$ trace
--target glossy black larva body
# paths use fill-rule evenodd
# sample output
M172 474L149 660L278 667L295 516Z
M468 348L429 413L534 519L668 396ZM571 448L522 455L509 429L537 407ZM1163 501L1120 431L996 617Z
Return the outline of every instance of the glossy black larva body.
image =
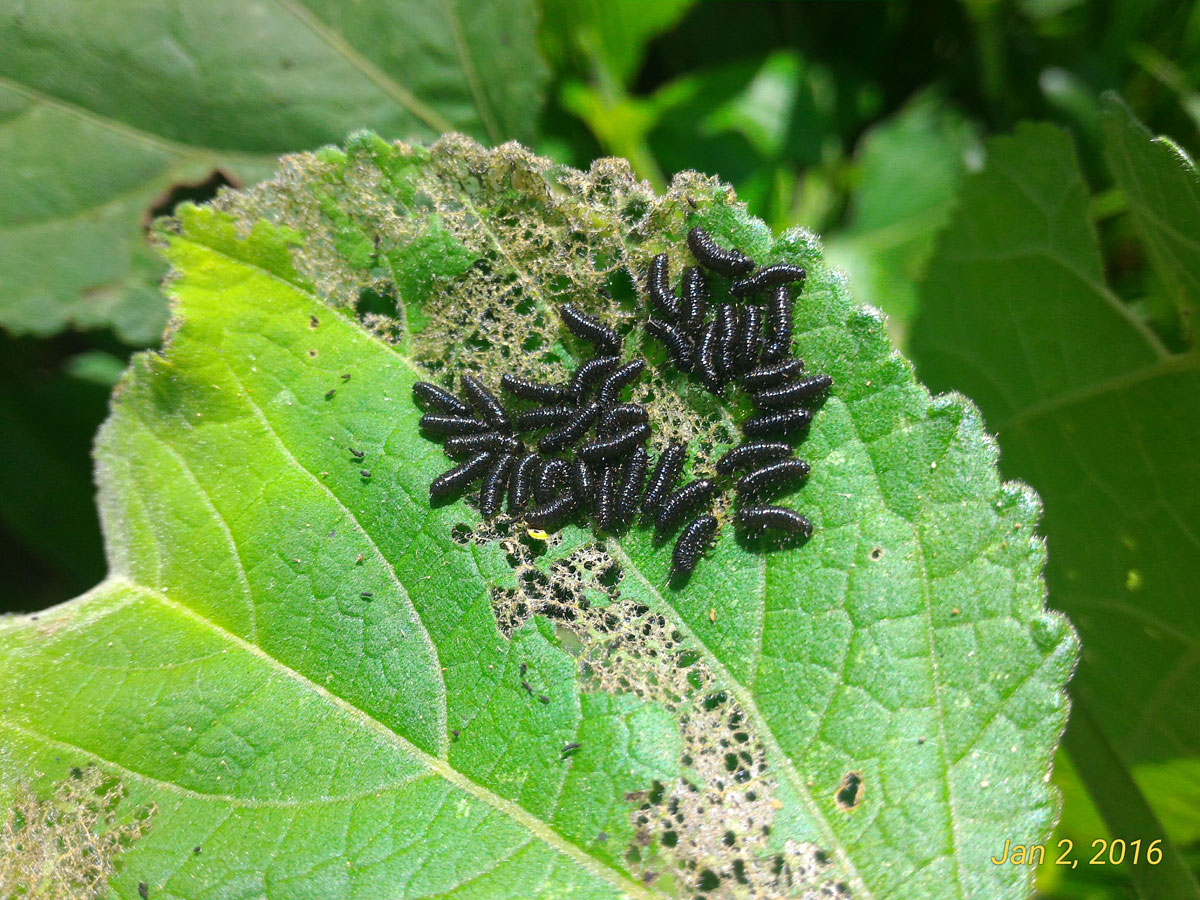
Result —
M576 406L563 404L550 406L537 407L521 411L515 418L515 429L520 432L535 431L559 426L571 419L577 410Z
M704 267L730 277L744 275L752 271L755 265L754 261L736 249L727 250L717 245L710 235L699 226L691 228L687 236L687 242L694 256Z
M416 382L413 387L413 393L415 398L422 402L425 407L434 411L453 415L466 416L472 416L471 409L460 399L451 393L438 386L428 382Z
M785 284L778 287L774 290L768 310L768 321L771 336L763 350L763 359L767 361L783 360L791 351L793 332L793 302L790 292L789 286Z
M577 508L579 502L573 493L568 492L560 495L549 501L529 511L525 516L526 523L531 527L547 531L555 531L567 523Z
M646 323L645 328L648 333L659 339L666 348L677 369L682 372L691 371L693 365L694 347L690 338L682 331L666 321L651 318Z
M771 412L749 418L742 423L743 434L749 438L787 437L801 432L809 426L813 417L811 411L806 409L791 409Z
M601 410L600 403L592 402L586 406L579 408L565 424L543 436L538 442L538 448L541 453L548 453L559 452L579 441L586 433Z
M711 499L715 493L716 485L710 479L697 479L679 488L666 497L658 508L655 518L656 535L660 538L673 530L686 515Z
M602 531L613 531L616 524L616 512L617 490L620 471L615 467L607 467L600 473L594 497L593 513L596 526Z
M794 378L802 371L804 366L803 361L795 358L791 358L774 362L770 362L756 367L745 374L742 379L742 385L745 390L752 393L781 385Z
M571 479L574 493L582 505L587 506L592 502L596 488L596 479L590 466L581 459L576 459L571 468Z
M598 463L621 459L632 452L634 448L648 440L651 434L650 425L643 423L632 425L628 430L609 437L598 438L581 445L578 450L578 457L589 463Z
M645 361L641 359L635 359L618 367L605 376L599 387L596 397L597 401L606 406L617 401L621 391L635 380L645 370Z
M598 354L609 356L620 354L623 341L617 333L598 318L584 312L569 302L559 307L561 318L571 332L578 337L590 343L595 347Z
M476 409L484 420L496 430L506 433L512 431L512 424L507 412L496 397L476 378L469 374L463 374L460 380L463 391L470 405Z
M778 263L757 270L748 276L733 282L730 287L730 294L735 297L744 297L780 286L804 280L807 274L803 268L789 263Z
M735 523L750 533L759 533L771 530L780 531L806 538L810 537L813 529L809 519L793 509L775 506L744 506L735 513Z
M644 446L639 445L630 453L625 462L615 504L616 520L623 526L631 522L636 513L645 482L650 457Z
M680 316L680 304L670 288L668 258L667 254L663 253L655 256L651 261L647 275L647 291L652 309L656 315L665 320L675 322Z
M648 514L653 514L663 499L673 491L683 466L687 449L681 443L672 443L661 452L646 489L642 502L642 511Z
M501 386L503 390L519 398L547 404L561 404L570 397L565 386L550 384L510 374L504 374L501 379Z
M473 456L466 461L437 477L430 485L430 500L436 500L462 493L473 483L483 477L491 465L495 457L492 453L482 452Z
M703 552L710 544L718 529L718 521L712 514L704 514L686 525L677 539L672 556L671 573L674 578L686 578L690 575Z
M702 270L698 267L688 267L683 274L682 297L680 304L680 325L685 332L695 334L703 325L707 310L708 289Z
M700 337L699 349L697 354L696 365L702 381L710 392L719 395L723 392L724 381L718 368L717 353L717 337L716 326L715 322L709 322L704 327Z
M485 518L492 518L498 514L501 508L508 484L510 475L518 458L512 454L506 454L496 459L483 478L480 496L480 511Z
M576 369L568 389L575 402L580 403L590 392L592 387L598 383L620 365L620 356L599 356L588 360Z
M740 469L754 469L765 463L788 458L792 455L793 449L789 443L778 441L755 441L741 444L726 452L717 462L715 468L720 474L729 475Z
M521 444L513 437L495 432L476 433L452 437L443 444L443 452L452 459L459 459L468 457L480 452L513 453L518 452Z
M824 394L832 387L833 382L830 376L823 374L818 374L763 390L751 395L752 402L760 409L769 409L790 408Z
M481 433L489 430L489 425L480 419L470 416L466 416L436 413L426 413L420 418L419 427L428 434L439 436L448 436Z
M534 495L539 503L545 503L565 490L572 487L572 474L570 464L564 460L556 458L551 458L543 460L536 476Z
M536 453L527 453L518 460L511 470L508 490L509 512L515 515L523 511L527 505L532 494L534 479L540 466L541 456Z
M756 306L751 305L744 308L739 319L739 325L735 350L735 362L738 372L744 372L756 366L761 352L762 324L762 314L760 309Z
M715 321L716 341L716 369L723 379L728 379L735 373L735 361L737 330L737 309L732 303L726 303L718 307Z
M752 500L761 499L808 476L811 470L807 462L799 459L783 459L768 463L742 476L736 483L736 489L740 500Z
M598 424L597 429L600 434L610 434L614 431L638 424L648 424L649 420L647 410L641 405L634 403L625 403L610 407L605 411Z

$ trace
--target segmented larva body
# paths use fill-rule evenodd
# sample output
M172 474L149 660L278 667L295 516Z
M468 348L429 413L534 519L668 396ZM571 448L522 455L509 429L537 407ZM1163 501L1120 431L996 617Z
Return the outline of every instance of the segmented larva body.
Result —
M651 432L649 424L641 423L631 426L628 431L609 437L596 439L582 445L578 451L579 458L589 463L600 463L620 459L632 452L635 447L649 439Z
M768 311L771 338L764 349L763 358L768 361L780 360L788 356L791 352L793 332L793 301L788 287L785 283L774 290Z
M679 301L670 289L668 258L666 253L656 255L651 261L647 276L647 293L650 299L651 306L657 316L672 322L676 321L680 315Z
M716 323L710 322L705 325L701 334L699 350L697 356L697 365L702 381L710 392L719 395L723 392L724 381L718 368Z
M691 370L693 363L694 348L692 342L686 334L667 322L653 318L647 321L645 328L647 332L657 338L666 348L677 369L682 372L687 372Z
M493 453L481 452L439 476L430 485L430 497L431 501L461 494L470 485L481 478L490 467L494 458Z
M672 492L682 470L686 452L685 446L679 443L671 443L661 452L646 489L641 506L643 512L649 514L656 512L658 506L667 495Z
M471 409L464 402L454 395L438 386L428 382L416 382L413 387L413 396L428 408L434 411L459 416L472 416Z
M585 361L575 371L568 389L571 396L578 402L582 402L593 386L619 366L620 362L620 356L602 356Z
M799 459L782 459L765 465L741 477L735 485L740 499L749 500L761 499L766 496L808 476L811 470L807 462Z
M537 473L534 492L536 498L539 503L546 503L565 489L571 487L572 481L571 465L564 460L555 458L544 460Z
M805 270L801 267L788 263L778 263L757 270L747 277L734 281L730 287L730 294L735 297L744 297L780 286L804 280L806 276Z
M528 409L518 413L515 419L515 429L520 432L534 431L559 426L570 420L577 411L577 407L570 405L555 405Z
M751 398L755 405L761 409L773 409L793 407L800 403L817 397L825 393L832 387L833 381L829 375L818 374L797 381L791 382L753 394Z
M578 501L573 493L565 493L547 502L528 512L525 517L526 523L531 527L549 532L558 530L569 521L578 506Z
M737 333L737 316L736 307L730 303L725 303L718 307L715 323L716 333L716 366L723 379L728 379L735 373L735 353Z
M421 429L430 435L447 436L479 433L490 430L488 424L483 421L472 416L465 416L435 413L426 413L421 418L419 424Z
M740 508L735 515L735 521L738 526L752 533L775 530L797 535L806 539L811 536L813 528L809 519L798 512L789 508L774 506L749 506Z
M514 515L518 514L524 510L528 503L532 492L534 480L540 466L541 458L539 454L530 452L522 456L512 468L508 487L509 512Z
M608 434L616 430L639 424L648 424L648 413L644 406L634 403L625 403L608 408L601 417L597 428L599 433Z
M795 358L791 358L775 362L770 362L752 369L743 376L742 385L746 391L753 393L783 384L798 375L803 369L803 361Z
M620 355L623 341L617 333L598 318L584 312L568 302L560 307L560 315L569 330L579 338L589 342L595 347L598 354L607 356Z
M596 398L603 406L616 402L621 391L638 377L645 368L645 361L641 359L635 359L618 367L605 376L599 387Z
M676 542L672 556L671 577L685 578L690 575L703 552L711 543L717 531L718 520L710 514L704 514L691 522L684 528Z
M702 270L698 267L689 267L683 272L682 299L680 305L680 324L685 332L694 334L703 326L707 310L708 289Z
M735 363L739 372L744 372L757 365L761 350L762 318L761 310L755 306L748 306L742 310L740 319L736 347Z
M667 496L658 508L655 520L656 533L660 537L672 531L686 515L711 499L715 492L716 485L709 479L699 479L688 483Z
M558 452L579 441L586 433L601 410L601 404L593 402L575 412L573 417L562 426L544 435L538 442L538 450L543 453L549 453Z
M755 468L765 463L787 458L792 455L793 449L788 443L777 441L760 441L758 442L746 442L726 452L716 463L716 470L722 474L729 475L740 469Z
M496 430L506 433L511 432L512 424L509 416L498 400L480 381L470 374L463 374L460 379L463 391L468 401L481 415L484 420Z
M766 413L746 419L742 425L743 434L748 438L786 437L799 433L810 425L813 417L811 411L806 409L792 409Z
M495 432L476 433L452 437L443 444L443 452L452 459L466 458L480 452L511 453L519 452L520 443L513 437Z
M573 463L571 471L573 491L581 504L585 506L591 503L594 497L596 486L596 481L591 469L586 462L577 458Z
M644 446L638 445L630 454L626 460L616 500L616 518L623 525L628 524L635 516L644 486L650 457Z
M594 499L594 517L597 527L603 531L612 531L615 527L616 515L617 485L620 471L614 467L607 467L600 474Z
M717 245L710 235L703 229L698 226L692 228L687 234L687 242L692 253L704 267L730 277L743 275L752 271L755 265L754 261L736 249L727 250Z
M515 396L528 400L549 404L557 404L565 402L569 397L568 390L564 386L549 384L510 374L504 374L501 379L501 385L502 389Z
M480 508L482 515L486 518L493 518L500 512L510 475L517 461L516 455L506 454L497 459L484 476L480 496Z

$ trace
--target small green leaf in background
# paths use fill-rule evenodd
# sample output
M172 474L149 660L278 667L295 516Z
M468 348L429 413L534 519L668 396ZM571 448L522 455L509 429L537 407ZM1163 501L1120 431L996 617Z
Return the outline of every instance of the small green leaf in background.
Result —
M889 334L903 347L909 325L917 308L916 285L924 273L937 235L946 222L963 178L972 162L977 169L982 159L976 127L934 92L914 97L902 110L871 128L860 141L855 155L855 182L851 194L851 209L847 224L826 242L830 261L846 269L858 300L881 308L889 317Z
M17 334L49 335L67 328L112 328L127 344L149 345L159 337L167 314L157 285L165 270L144 240L152 209L174 186L202 183L216 171L241 184L253 183L273 171L277 154L335 141L354 128L371 127L394 137L428 138L453 128L491 142L530 138L540 110L545 68L535 50L534 0L446 0L436 5L416 0L359 4L303 0L256 5L230 0L177 8L126 0L98 3L57 0L34 3L0 1L0 274L0 325Z
M108 827L137 829L108 882L116 897L358 897L561 898L685 898L728 895L1017 900L1028 896L1033 871L990 862L1006 843L1046 840L1057 813L1048 767L1067 714L1064 687L1075 660L1075 634L1062 616L1045 611L1037 496L997 477L995 446L962 396L931 397L888 343L880 317L853 304L845 280L824 265L816 235L796 229L775 238L717 179L682 175L665 197L654 196L620 160L602 160L584 174L509 146L490 152L458 136L423 149L357 134L346 147L286 159L281 180L195 208L164 228L179 319L162 354L140 354L119 388L98 445L100 500L112 573L96 590L49 613L0 624L0 791L19 811L54 802L74 773L100 769L119 798ZM448 462L418 431L413 382L474 369L493 385L506 370L560 375L571 359L552 306L568 297L618 322L629 349L654 363L637 391L661 432L724 445L736 407L715 401L667 365L629 306L629 285L656 252L669 252L678 279L691 223L756 255L805 265L809 276L796 312L796 352L837 380L803 447L813 478L783 499L813 517L817 531L805 546L761 552L724 533L685 588L667 587L671 551L638 527L619 540L573 525L543 542L504 517L484 526L469 500L429 508L428 483ZM21 863L44 847L17 850L26 812L0 830L0 854ZM396 295L396 321L358 320L357 303Z
M1115 837L1151 841L1175 804L1199 807L1200 699L1196 646L1200 638L1200 471L1196 455L1200 442L1200 375L1194 350L1176 355L1106 286L1096 234L1088 217L1089 198L1069 136L1052 125L1022 125L1013 136L989 141L987 169L965 182L961 201L929 264L911 344L923 376L939 389L959 388L977 399L1002 446L1002 470L1037 487L1045 502L1049 557L1047 579L1052 605L1067 612L1080 630L1083 652L1072 688L1076 704L1067 748ZM1119 178L1124 186L1183 184L1177 159L1160 148L1130 144L1133 125L1109 121L1110 157L1138 164ZM1169 257L1177 272L1196 271L1195 196L1182 190L1156 210L1148 244L1171 238ZM1196 887L1175 851L1159 867L1138 866L1131 873L1146 897L1196 897ZM1130 199L1140 224L1148 213L1134 194ZM1190 840L1195 829L1173 835Z

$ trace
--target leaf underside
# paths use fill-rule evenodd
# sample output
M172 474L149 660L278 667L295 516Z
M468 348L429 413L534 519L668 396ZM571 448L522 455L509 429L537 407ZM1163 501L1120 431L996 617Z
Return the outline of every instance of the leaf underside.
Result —
M999 482L995 447L963 397L931 397L888 345L880 315L851 303L844 279L823 265L818 239L801 230L774 237L717 181L687 173L659 198L614 159L577 173L510 145L491 151L453 135L426 149L357 134L345 148L287 158L273 183L190 210L164 229L176 317L164 353L140 355L118 390L96 452L111 578L83 598L0 631L0 750L5 791L47 797L72 768L99 767L125 790L116 817L145 822L108 885L117 896L191 897L695 897L1016 898L1028 895L1030 872L989 862L1005 843L1045 840L1057 813L1048 765L1067 713L1063 690L1076 654L1071 626L1044 608L1038 498L1025 487ZM575 525L541 543L504 518L482 525L470 498L430 510L426 488L448 462L417 431L411 384L476 370L493 388L504 371L560 377L584 350L561 334L553 304L569 298L613 322L652 366L632 395L648 405L659 434L691 441L693 474L704 473L745 408L716 401L670 367L640 329L638 286L651 255L670 252L674 278L689 260L682 236L694 223L761 260L796 261L810 273L796 313L796 353L837 381L802 448L814 475L785 502L811 516L817 532L805 546L772 551L741 544L727 527L685 588L667 587L670 547L655 547L644 529L604 540Z

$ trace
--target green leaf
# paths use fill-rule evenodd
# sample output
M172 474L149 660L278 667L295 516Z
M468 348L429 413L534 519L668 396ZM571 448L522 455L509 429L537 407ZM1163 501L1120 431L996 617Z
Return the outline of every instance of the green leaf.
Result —
M1045 527L1050 549L1047 579L1052 605L1068 613L1081 632L1083 651L1072 693L1126 769L1200 756L1200 683L1192 676L1200 630L1195 612L1200 585L1196 512L1200 509L1200 473L1195 464L1200 444L1200 378L1195 355L1173 356L1105 284L1098 242L1088 217L1088 196L1069 136L1053 126L1028 124L989 143L987 169L965 183L960 207L940 240L925 282L912 344L923 375L938 389L959 388L975 397L1000 438L1004 472L1035 485L1046 501ZM1178 780L1165 792L1162 784L1141 783L1155 807L1184 792L1196 806L1195 781ZM1089 771L1104 772L1104 760L1074 759L1093 793L1111 791L1107 778L1087 779ZM1114 836L1153 836L1110 819ZM1162 888L1151 896L1196 896L1194 885L1188 894ZM1086 752L1090 741L1071 745Z
M263 6L223 0L189 12L119 0L101 5L70 0L30 4L0 1L0 270L0 325L18 334L49 335L68 328L113 328L128 344L147 345L160 336L167 314L156 286L165 270L145 241L144 228L173 187L201 184L217 171L236 183L253 183L271 173L277 154L341 139L350 129L367 126L398 137L429 138L453 128L492 142L531 138L540 109L545 70L534 48L534 0L340 3L321 0L285 0Z
M918 96L890 118L871 128L860 141L856 154L857 178L852 195L851 212L845 227L828 239L829 260L847 270L859 300L879 307L889 315L889 331L902 344L917 306L916 285L924 273L938 233L946 222L970 160L981 155L975 127L933 92Z
M41 617L12 620L0 635L0 782L21 808L52 801L71 768L98 767L124 790L109 827L142 822L109 882L118 896L133 899L140 881L153 896L389 896L650 898L825 893L858 898L1025 898L1032 872L989 862L1007 841L1045 840L1057 813L1047 770L1067 713L1063 689L1076 653L1071 626L1044 609L1037 497L997 478L994 447L965 398L931 398L888 345L880 317L851 303L845 282L823 265L816 236L796 229L776 238L717 181L691 173L658 198L617 159L579 173L510 145L491 152L456 136L424 149L357 134L346 148L286 159L280 179L207 208L187 208L165 228L177 320L164 353L137 356L98 443L100 498L112 574L98 589ZM662 350L643 338L634 290L651 255L669 251L677 278L694 222L757 256L803 263L810 275L797 312L796 351L838 380L803 449L815 472L789 500L812 516L817 532L804 547L759 548L735 539L729 526L686 586L667 586L670 546L656 547L642 526L617 541L573 525L543 541L506 518L482 525L470 499L429 508L428 483L448 463L418 431L414 381L476 370L493 386L505 370L560 376L583 349L565 340L551 306L568 297L615 321L653 365L636 389L660 431L709 449L728 442L745 402L724 405L663 364Z
M1156 273L1171 301L1190 315L1200 304L1200 174L1187 154L1167 137L1153 137L1116 95L1106 97L1102 119L1105 141L1105 158L1120 188L1124 192Z

